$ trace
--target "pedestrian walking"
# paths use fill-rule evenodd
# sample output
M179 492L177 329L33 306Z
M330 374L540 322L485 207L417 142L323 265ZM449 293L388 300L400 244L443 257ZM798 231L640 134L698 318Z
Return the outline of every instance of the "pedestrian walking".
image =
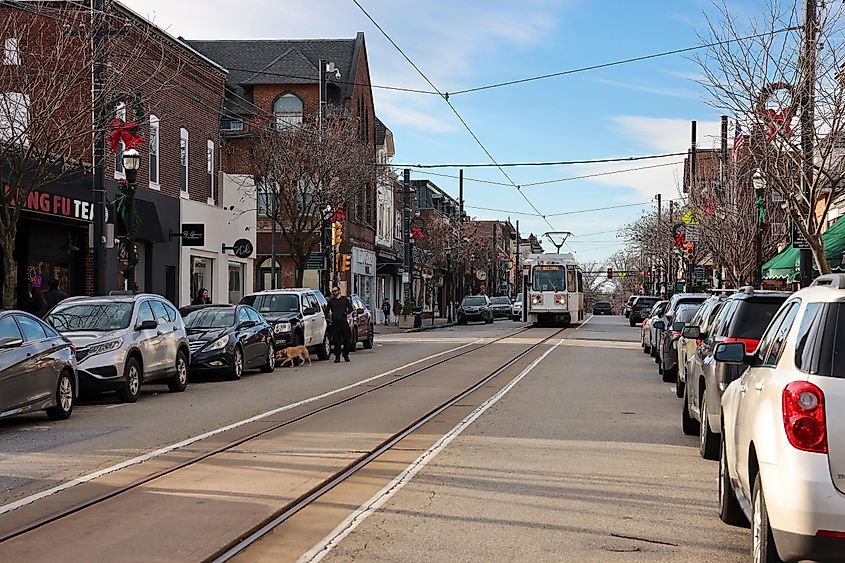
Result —
M211 304L211 301L208 290L205 288L201 288L197 293L197 294L191 303L191 305L196 305Z
M50 309L68 297L66 293L60 289L58 280L54 278L48 281L48 286L49 290L44 294L44 299L47 305Z
M32 290L31 298L27 307L27 312L42 319L50 309L44 297L44 293L40 287L37 287Z
M399 319L402 312L402 306L399 300L395 298L393 307L394 321L395 326L399 326Z
M386 297L383 301L381 308L384 315L384 326L389 326L389 319L391 308L389 301Z
M349 298L342 295L339 286L334 285L331 290L331 296L326 307L326 317L329 324L329 332L334 355L335 355L334 363L339 363L341 354L346 362L350 362L349 354L350 350L351 333L348 318L353 312L352 304Z

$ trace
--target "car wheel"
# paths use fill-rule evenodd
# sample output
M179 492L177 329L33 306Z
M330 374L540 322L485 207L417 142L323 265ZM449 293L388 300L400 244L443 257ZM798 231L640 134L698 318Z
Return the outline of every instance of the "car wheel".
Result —
M720 518L724 523L735 526L743 526L749 524L740 506L732 486L726 455L726 449L724 433L720 440L719 479L719 486L718 493Z
M142 375L142 369L140 364L135 357L130 357L127 361L124 370L124 379L123 386L117 392L118 397L121 402L128 403L133 403L138 400L140 393L140 387Z
M374 342L374 327L370 324L369 330L368 337L363 343L364 349L372 349Z
M752 558L755 563L782 563L777 551L767 512L766 504L762 488L761 475L758 473L755 479L752 495L752 513L753 517L752 528Z
M324 335L324 338L317 351L317 356L319 360L324 361L329 359L331 350L330 349L330 343L327 335Z
M244 361L243 353L240 347L236 346L232 358L232 364L226 375L227 380L233 381L241 379L243 373Z
M650 354L651 352L651 346L643 343L643 353L646 354Z
M675 393L678 398L683 398L685 390L685 383L680 380L679 376L676 376L675 381Z
M60 374L55 397L56 401L56 406L46 409L46 413L49 419L55 421L68 419L71 415L74 404L74 384L72 374L64 371Z
M699 425L699 448L701 457L708 460L716 460L719 453L719 438L715 433L710 430L708 420L706 400L706 391L703 391L700 403L701 421Z
M673 368L667 368L661 357L660 361L662 380L664 382L670 383L676 381L676 370Z
M630 327L634 327L636 323L634 323L636 322L632 319L629 320Z
M167 383L168 387L171 392L182 392L187 388L188 380L188 361L187 356L183 351L179 351L177 354L175 369L176 367L176 373Z
M682 428L685 435L694 436L698 434L699 430L698 422L691 417L689 410L687 391L685 390L683 398L682 415Z
M265 373L272 373L275 369L275 353L273 340L271 339L267 341L267 356L265 364L261 367L261 371Z
M357 327L355 327L352 334L352 338L350 342L350 350L353 352L357 352L358 338L358 331Z

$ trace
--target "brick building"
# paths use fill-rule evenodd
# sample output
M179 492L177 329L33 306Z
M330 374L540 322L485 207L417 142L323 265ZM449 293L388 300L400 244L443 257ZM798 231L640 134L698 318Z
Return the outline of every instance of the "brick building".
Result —
M252 171L247 154L248 138L253 117L270 115L280 127L316 118L319 113L320 59L324 60L336 71L328 72L325 104L338 108L359 121L359 140L371 150L374 161L376 157L376 125L364 34L359 32L354 39L280 40L232 40L190 41L192 46L229 70L226 87L226 113L221 121L224 147L223 164L225 172L246 176ZM350 203L344 231L346 235L340 253L351 254L351 271L339 276L348 293L357 293L372 308L376 308L375 186L369 186ZM272 280L271 223L259 217L257 244L257 289L292 286L296 277L289 242L278 233L275 240L277 280ZM317 269L305 271L303 284L310 287L325 286L327 279Z

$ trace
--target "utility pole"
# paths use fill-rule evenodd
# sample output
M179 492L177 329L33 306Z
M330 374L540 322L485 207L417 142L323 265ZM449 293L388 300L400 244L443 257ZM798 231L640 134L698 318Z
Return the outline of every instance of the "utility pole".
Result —
M696 131L697 121L691 121L691 141L690 164L690 193L697 188L697 135ZM688 263L686 279L686 291L691 292L694 285L695 266L694 253L697 249L698 244L693 242L693 257L689 258Z
M520 260L520 236L519 221L517 218L516 223L516 253L514 267L514 275L515 295L520 292L520 281L521 275Z
M724 115L720 117L721 133L720 171L720 187L724 194L728 174L728 116ZM716 266L717 280L715 285L717 289L721 289L722 283L722 265L716 256L717 261Z
M816 9L816 0L805 0L804 7L804 32L803 51L800 66L802 73L802 85L800 98L801 112L800 122L801 126L802 167L801 182L801 189L804 196L810 204L808 211L808 228L812 222L812 215L815 211L810 200L810 188L814 171L814 159L813 134L815 126L814 121L814 90L816 75L817 32ZM812 280L813 267L811 249L801 249L799 259L801 287L808 287Z
M657 207L658 233L661 233L662 229L662 196L659 192L656 196L657 202ZM660 291L659 286L662 277L658 271L654 276L655 290L655 295L660 295ZM656 264L660 270L660 265L661 261L658 254L658 256L656 260Z
M411 300L413 278L412 273L412 262L410 238L410 192L411 188L410 169L404 169L403 182L403 238L404 260L404 271L407 276L407 281L404 285L404 297L405 303L409 303Z
M459 174L459 244L458 248L463 248L463 233L464 211L464 182L463 169L459 169ZM460 301L463 300L465 293L465 253L461 256L460 263Z
M491 275L488 279L488 283L490 287L488 287L488 294L490 297L494 296L498 288L497 284L498 282L497 278L498 270L497 266L499 258L498 259L497 242L497 221L492 221L492 250L491 271Z
M675 269L672 257L673 256L674 240L673 240L668 251L667 262L667 291L666 298L668 298L675 292L675 278L676 280ZM670 199L669 202L669 219L670 227L674 229L674 201Z
M106 235L104 166L105 144L105 104L103 99L106 79L107 62L104 55L107 34L105 28L105 0L92 0L92 10L91 14L93 31L92 42L93 63L92 68L93 144L93 192L94 214L93 228L94 240L94 294L103 295L107 292L106 251L107 244Z

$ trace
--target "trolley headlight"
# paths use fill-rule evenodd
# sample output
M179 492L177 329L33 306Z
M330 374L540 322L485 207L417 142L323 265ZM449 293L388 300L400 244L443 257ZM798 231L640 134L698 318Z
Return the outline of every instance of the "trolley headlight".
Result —
M542 302L542 296L541 294L537 294L532 297L532 303L535 304L541 304Z
M555 304L565 304L566 298L565 294L555 294Z

